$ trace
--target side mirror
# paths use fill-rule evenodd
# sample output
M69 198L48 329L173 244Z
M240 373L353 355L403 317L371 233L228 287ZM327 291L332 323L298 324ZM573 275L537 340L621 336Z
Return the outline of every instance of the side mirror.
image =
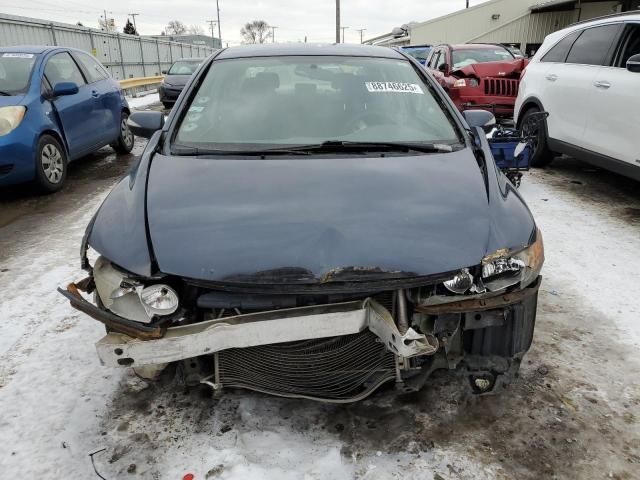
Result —
M449 65L445 63L439 66L438 69L440 72L447 73L449 70Z
M74 95L78 93L79 89L77 84L73 82L60 82L55 84L53 88L52 95L54 97Z
M161 129L164 125L164 120L165 118L163 113L155 111L142 111L140 112L134 112L129 116L128 123L130 129L135 136L146 138L151 138L155 132Z
M626 66L627 70L634 73L640 73L640 54L638 54L631 56L628 60Z
M485 110L466 110L462 112L462 114L470 128L480 127L487 133L491 132L491 131L496 125L496 119L493 113L489 112Z
M166 75L167 74L167 70L163 70L160 72L164 75Z

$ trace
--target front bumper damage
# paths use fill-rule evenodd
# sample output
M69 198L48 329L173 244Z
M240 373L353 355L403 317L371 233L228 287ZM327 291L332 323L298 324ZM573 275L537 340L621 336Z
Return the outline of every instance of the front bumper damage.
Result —
M169 363L185 361L194 366L193 359L209 359L202 364L209 373L198 380L219 390L225 386L242 387L277 395L335 402L355 401L368 395L383 383L393 380L403 390L415 391L421 388L434 370L464 367L473 392L479 394L490 393L511 381L532 341L538 292L541 280L539 276L534 283L523 289L492 296L431 305L414 305L407 324L395 307L397 322L388 309L372 298L356 301L273 310L229 316L176 326L132 322L96 306L80 293L89 289L90 279L59 289L74 307L106 325L109 333L95 344L99 359L105 366L144 368L159 371ZM365 385L364 390L354 385Z

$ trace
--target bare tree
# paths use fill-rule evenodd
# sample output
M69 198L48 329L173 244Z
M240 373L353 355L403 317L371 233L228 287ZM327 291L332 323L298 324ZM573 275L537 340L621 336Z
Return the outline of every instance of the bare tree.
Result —
M205 35L205 31L204 31L203 27L202 27L198 25L190 25L187 29L187 33L193 35Z
M187 29L184 23L178 20L171 20L167 25L165 29L167 35L181 35L186 33Z
M242 27L240 32L243 38L243 43L250 44L260 44L264 43L271 38L272 32L267 22L262 20L254 20L254 21L247 23Z

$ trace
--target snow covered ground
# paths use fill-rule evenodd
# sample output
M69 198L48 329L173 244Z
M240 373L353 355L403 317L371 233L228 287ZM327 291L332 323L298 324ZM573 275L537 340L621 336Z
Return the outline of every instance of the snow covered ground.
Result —
M159 103L159 95L157 90L152 90L140 93L138 97L127 96L127 101L131 109L135 109L142 110L151 105Z
M86 223L116 179L105 170L126 167L127 161L108 155L94 164L80 165L70 176L90 177L91 182L73 182L60 194L44 198L0 198L0 289L3 293L0 313L0 478L96 478L88 454L96 450L95 466L104 478L182 479L189 472L197 479L249 480L436 479L640 478L640 299L640 256L637 252L640 235L640 192L638 184L567 159L554 168L525 175L522 190L544 234L547 255L534 346L524 361L519 380L498 397L468 398L462 377L442 372L421 393L403 397L388 389L359 404L338 406L275 398L248 392L229 392L216 401L198 391L183 391L168 379L149 384L127 371L100 367L92 345L104 333L100 325L74 310L54 291L57 285L78 275L78 248Z

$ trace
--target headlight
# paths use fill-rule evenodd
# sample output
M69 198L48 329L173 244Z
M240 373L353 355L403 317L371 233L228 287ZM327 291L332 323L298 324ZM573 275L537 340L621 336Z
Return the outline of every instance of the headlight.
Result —
M147 313L151 316L155 315L164 316L174 313L178 307L179 301L177 293L170 287L166 285L158 284L144 288L140 293L140 298Z
M16 128L22 121L24 117L26 110L25 106L12 106L8 107L0 107L0 137L8 134Z
M536 239L533 244L528 247L516 252L506 250L501 250L484 258L482 262L482 279L485 287L490 291L498 291L513 285L520 284L521 289L532 283L538 277L544 262L544 249L541 231L537 228L536 233Z
M447 289L453 293L459 294L463 294L467 292L473 285L474 277L470 274L469 270L465 268L459 272L450 280L443 282L443 284Z
M479 82L477 79L473 78L468 78L470 79L461 79L457 80L454 82L453 87L455 87L460 88L469 86L470 87L475 87L479 86Z
M103 257L99 257L94 264L93 273L97 293L103 306L115 314L127 319L143 323L150 323L154 316L163 316L170 315L177 311L179 304L179 298L175 290L165 284L156 284L145 287L141 282L133 278L125 272L115 267Z

